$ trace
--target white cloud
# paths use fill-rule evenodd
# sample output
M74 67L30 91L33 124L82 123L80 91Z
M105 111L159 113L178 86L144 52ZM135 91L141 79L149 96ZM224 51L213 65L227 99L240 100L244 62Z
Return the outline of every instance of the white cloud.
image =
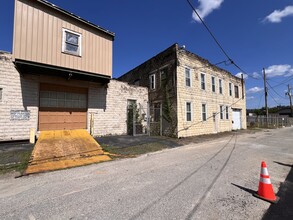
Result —
M255 72L252 73L252 78L256 79L260 79L261 77L261 75L259 73Z
M265 18L264 21L267 21L273 23L280 23L284 17L291 16L293 15L293 4L292 6L288 6L286 7L282 10L276 10L274 11Z
M253 96L248 96L247 95L246 100L251 100L256 98Z
M247 94L256 93L263 91L263 88L258 87L254 87L249 89L246 91Z
M279 76L283 76L287 77L288 76L292 76L293 74L293 69L291 65L287 64L283 64L281 65L274 65L270 66L266 69L265 70L266 74L268 78L271 78Z
M239 78L242 78L241 75L243 74L243 77L245 79L249 78L248 77L248 75L246 74L241 73L243 72L240 72L235 75L235 76Z
M225 0L198 0L199 4L198 8L196 9L198 13L201 17L203 19L215 10L219 8L224 1ZM200 22L200 21L194 11L192 15L192 16L195 21Z

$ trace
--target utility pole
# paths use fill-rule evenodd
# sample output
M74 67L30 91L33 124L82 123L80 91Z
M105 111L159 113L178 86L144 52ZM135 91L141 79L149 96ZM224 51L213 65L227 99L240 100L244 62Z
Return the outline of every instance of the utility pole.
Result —
M266 116L266 122L268 128L268 111L267 98L268 94L267 92L266 79L265 68L263 68L263 72L264 86L265 98L265 102Z
M293 113L292 100L291 88L289 84L288 85L288 92L285 94L288 95L290 102L291 116L292 117L293 117Z

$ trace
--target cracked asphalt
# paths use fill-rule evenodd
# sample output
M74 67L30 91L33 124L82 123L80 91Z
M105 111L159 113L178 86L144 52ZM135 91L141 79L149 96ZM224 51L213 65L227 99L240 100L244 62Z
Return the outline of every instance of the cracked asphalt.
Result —
M0 176L0 219L262 219L270 207L269 203L251 196L253 192L257 190L259 179L261 161L265 160L276 194L292 168L293 155L292 138L293 128L283 128L281 129L264 131L253 134L244 134L232 132L227 136L203 143L191 143L187 145L144 155L136 158L124 159L65 170L21 177L16 179L10 176ZM292 219L292 211L281 215ZM288 201L281 197L280 202L285 203ZM278 217L278 210L273 214ZM288 207L293 207L290 203Z

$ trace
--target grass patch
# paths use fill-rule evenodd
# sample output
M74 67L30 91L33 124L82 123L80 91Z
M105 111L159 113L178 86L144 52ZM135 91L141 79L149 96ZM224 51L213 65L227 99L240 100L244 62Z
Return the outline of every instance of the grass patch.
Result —
M154 143L149 143L138 145L133 146L121 147L106 145L102 145L103 150L111 154L115 154L113 155L110 156L112 157L117 158L128 157L135 157L135 156L151 152L159 151L163 149L169 148L168 146L163 143L157 142L152 142Z
M27 167L31 155L31 151L9 151L5 152L1 152L0 155L0 162L1 160L0 167L0 175L14 171L17 171L23 173L23 172Z

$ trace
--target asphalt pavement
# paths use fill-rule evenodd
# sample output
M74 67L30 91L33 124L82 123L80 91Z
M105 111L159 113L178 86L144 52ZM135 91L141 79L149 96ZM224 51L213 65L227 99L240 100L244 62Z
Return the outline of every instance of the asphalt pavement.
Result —
M124 159L65 170L28 176L16 179L9 177L0 177L0 219L260 219L264 218L277 219L292 219L292 212L281 207L292 207L289 199L282 195L292 191L292 176L291 172L293 157L292 136L293 128L283 128L248 134L232 133L223 137L203 143L191 143L187 145L158 152L146 154L136 158ZM280 196L280 207L258 199L252 195L258 188L261 160L266 162L275 192Z

